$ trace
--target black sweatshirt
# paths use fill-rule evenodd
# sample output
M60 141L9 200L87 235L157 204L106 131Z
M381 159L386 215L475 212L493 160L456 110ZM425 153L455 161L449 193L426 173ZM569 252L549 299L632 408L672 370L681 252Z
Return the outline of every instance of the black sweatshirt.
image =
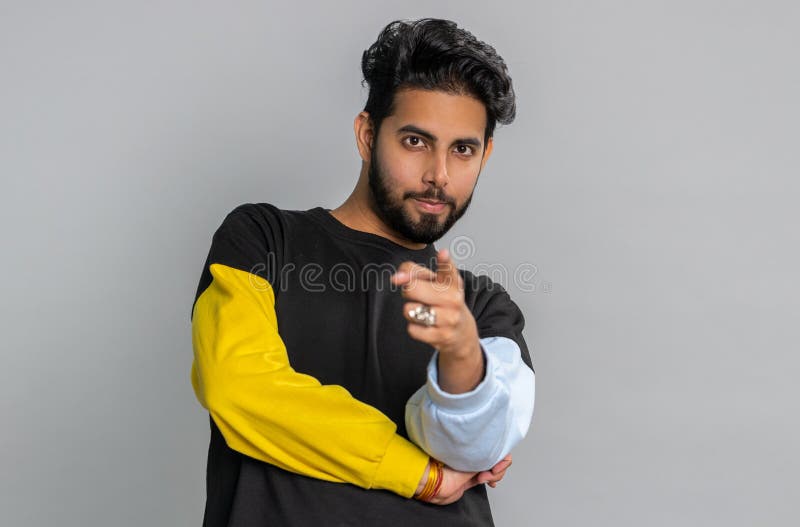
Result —
M430 457L407 439L404 423L405 405L411 395L424 384L433 347L409 337L401 310L405 300L389 279L400 263L408 260L436 269L436 250L432 243L420 250L408 249L378 235L350 229L321 207L303 211L281 210L267 203L241 205L228 214L214 235L192 309L193 366L192 381L197 398L210 414L211 438L208 456L205 527L337 525L342 526L484 526L493 524L484 484L470 488L458 502L441 507L411 499ZM531 361L522 333L524 316L502 287L485 277L463 271L466 302L477 322L479 337L504 336L518 343L524 363L530 367Z

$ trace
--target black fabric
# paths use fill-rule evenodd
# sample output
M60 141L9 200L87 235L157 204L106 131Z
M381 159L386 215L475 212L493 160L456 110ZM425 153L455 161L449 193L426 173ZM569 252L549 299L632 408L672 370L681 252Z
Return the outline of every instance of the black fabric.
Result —
M436 248L431 244L420 250L408 249L380 236L350 229L334 218L327 209L319 207L305 211L281 210L269 204L243 204L228 214L214 235L194 301L211 282L210 264L221 263L265 278L273 287L279 332L287 348L291 365L296 371L314 376L322 383L342 385L356 398L379 409L397 424L397 432L407 438L404 421L406 400L426 381L426 368L434 349L409 337L401 310L404 300L397 287L391 285L389 278L402 261L411 260L436 269ZM335 526L493 526L485 485L470 488L459 502L446 506L430 505L383 490L366 490L350 484L333 483L298 475L251 458L229 448L211 418L211 438L208 457L205 527L286 526L330 525ZM477 320L480 337L501 336L512 338L519 344L525 364L532 365L522 334L524 316L502 287L485 277L462 271L465 282L465 300Z

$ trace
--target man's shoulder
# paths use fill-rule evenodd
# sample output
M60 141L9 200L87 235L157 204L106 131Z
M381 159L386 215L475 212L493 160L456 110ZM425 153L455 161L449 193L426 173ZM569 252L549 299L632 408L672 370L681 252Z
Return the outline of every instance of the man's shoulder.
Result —
M309 211L296 211L280 208L271 203L261 202L250 202L237 205L227 213L213 235L211 249L209 255L209 264L218 263L264 276L269 279L273 278L274 266L282 260L288 241L298 238L292 234L297 218L301 217Z
M477 274L465 269L458 269L464 281L464 287L465 301L475 317L478 318L489 308L501 306L505 309L511 308L516 309L516 305L501 282L493 279L489 275L483 274Z
M301 210L282 208L268 202L248 202L237 205L225 215L220 228L224 230L234 230L242 234L250 233L264 235L280 235L298 223L309 221L315 213L316 209Z
M524 316L519 306L514 302L501 281L484 274L476 274L468 270L459 269L464 281L465 302L477 321L480 338L494 336L502 336L513 338L525 350L523 355L527 355L522 334L525 322Z
M231 219L235 221L242 221L246 219L253 221L268 221L280 218L291 212L296 212L280 208L268 202L247 202L235 206L225 217L225 221Z
M508 293L501 280L494 280L489 275L483 274L477 274L465 269L458 269L464 281L464 289L467 300L472 299L477 300L481 299L486 300L491 297L497 295L504 295L508 297Z

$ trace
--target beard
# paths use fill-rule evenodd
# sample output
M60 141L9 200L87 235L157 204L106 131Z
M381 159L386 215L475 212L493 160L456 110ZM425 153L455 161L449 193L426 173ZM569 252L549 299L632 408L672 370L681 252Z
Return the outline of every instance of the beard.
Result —
M368 181L374 200L373 207L374 211L385 224L405 238L415 243L422 243L429 244L441 238L464 214L472 201L472 192L462 206L457 208L455 201L452 197L446 195L441 188L434 188L425 193L407 192L399 200L393 197L392 190L388 184L388 175L380 164L376 154L377 145L372 149L370 164L368 171ZM441 201L447 204L449 212L441 223L438 214L421 212L421 218L417 221L407 212L404 206L406 200L415 198Z

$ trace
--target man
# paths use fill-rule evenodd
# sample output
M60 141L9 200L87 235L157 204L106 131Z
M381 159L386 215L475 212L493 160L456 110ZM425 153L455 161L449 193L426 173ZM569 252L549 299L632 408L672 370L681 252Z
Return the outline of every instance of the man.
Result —
M356 189L339 208L289 211L264 203L239 205L215 232L192 310L193 348L192 383L199 401L210 412L211 440L208 456L206 526L275 525L493 525L484 483L495 486L510 463L509 451L527 432L533 409L534 375L522 332L525 319L500 285L455 268L446 250L437 251L433 244L465 213L480 172L492 152L494 123L514 120L514 93L502 59L488 46L447 20L390 23L363 56L362 70L371 90L366 106L353 122L357 147L363 161Z

